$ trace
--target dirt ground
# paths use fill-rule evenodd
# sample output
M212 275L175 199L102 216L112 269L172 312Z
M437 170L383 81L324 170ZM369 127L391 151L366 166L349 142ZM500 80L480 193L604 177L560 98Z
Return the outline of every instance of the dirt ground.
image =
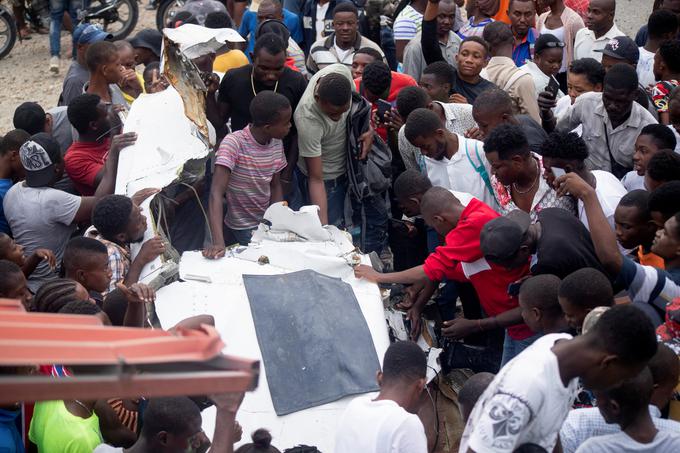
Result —
M0 62L0 135L12 129L12 116L16 107L24 101L34 101L40 103L46 110L56 105L61 90L62 80L68 68L69 63L66 59L71 47L70 36L65 31L62 35L62 62L59 74L55 75L49 72L49 43L47 35L32 34L32 39L17 43L9 55ZM617 25L626 33L633 36L641 24L645 22L651 10L653 0L618 0ZM155 26L155 11L145 11L145 2L139 4L140 18L136 30Z

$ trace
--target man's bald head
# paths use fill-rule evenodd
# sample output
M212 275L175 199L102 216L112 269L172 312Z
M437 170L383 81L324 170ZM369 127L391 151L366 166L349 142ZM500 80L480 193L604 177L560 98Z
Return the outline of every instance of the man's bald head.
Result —
M588 28L594 32L597 37L605 34L613 27L616 7L616 3L615 0L591 0L588 9L587 17L585 21Z
M616 9L616 0L590 0L590 8L597 8L601 9L605 11L614 13Z

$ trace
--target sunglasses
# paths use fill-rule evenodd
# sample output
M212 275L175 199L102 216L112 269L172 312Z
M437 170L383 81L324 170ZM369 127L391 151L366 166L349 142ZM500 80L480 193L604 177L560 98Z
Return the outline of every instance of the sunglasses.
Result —
M563 48L565 47L565 43L561 42L557 42L551 41L553 42L548 42L544 43L544 46L548 48Z

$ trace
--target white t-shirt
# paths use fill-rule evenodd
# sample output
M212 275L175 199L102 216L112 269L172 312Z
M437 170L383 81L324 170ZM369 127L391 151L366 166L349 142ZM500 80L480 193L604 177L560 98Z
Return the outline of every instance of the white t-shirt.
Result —
M53 251L56 257L57 263L62 263L63 253L67 243L76 228L73 222L75 216L80 206L81 198L63 191L47 187L35 188L29 187L24 183L17 183L12 186L5 196L3 202L4 213L16 242L24 247L24 253L28 256L40 248L45 248ZM57 273L49 268L47 262L43 261L31 275L28 280L29 289L34 292L45 282L58 277Z
M373 396L363 396L354 399L348 406L341 418L336 431L335 453L427 453L427 440L423 425L418 416L409 413L395 402L390 400L372 401Z
M474 162L474 166L478 167L482 164L490 178L491 174L490 166L485 155L482 142L458 135L459 148L450 160L445 157L439 161L424 156L427 174L433 185L443 187L455 191L467 193L489 205L493 209L497 209L497 204L493 195L487 187L486 183L470 161L470 159Z
M649 85L655 83L655 79L653 71L654 59L655 53L648 51L643 47L639 47L639 58L636 70L638 77L640 85L646 88Z
M644 176L639 176L636 170L631 170L622 178L621 182L625 189L629 192L633 190L646 190L644 183Z
M92 453L123 453L124 449L121 447L115 447L105 444L101 444L95 448Z
M352 47L345 49L340 48L337 44L337 37L334 42L334 48L337 55L338 62L347 65L351 65L353 56L354 48Z
M652 442L644 444L636 441L623 432L602 436L590 438L577 449L575 453L672 453L680 451L680 433L675 433L667 431L659 431Z
M596 181L596 185L595 189L598 200L607 219L612 229L615 230L614 212L621 198L627 193L626 189L621 182L612 174L608 172L600 170L593 170L592 172ZM589 229L588 221L583 202L579 199L578 204L578 212L579 218L584 225Z
M573 338L568 334L549 334L538 339L531 345L502 368L477 402L466 425L460 444L459 452L466 453L470 448L476 452L511 452L520 445L533 442L551 452L554 448L560 428L570 410L577 391L578 379L572 379L566 388L562 382L557 358L551 349L558 340L567 340Z
M315 40L323 39L324 35L323 35L325 24L325 19L330 3L330 1L322 5L317 3L316 7L316 11L315 26L316 36Z

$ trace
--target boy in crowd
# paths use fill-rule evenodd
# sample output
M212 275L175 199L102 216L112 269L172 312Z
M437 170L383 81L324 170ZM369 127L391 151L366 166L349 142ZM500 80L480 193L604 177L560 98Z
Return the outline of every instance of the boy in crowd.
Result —
M292 110L289 101L285 96L269 91L264 91L257 94L250 105L251 125L226 136L222 142L216 154L215 167L210 193L209 216L212 235L212 245L203 251L204 256L215 259L225 255L225 243L222 226L226 225L239 243L246 246L249 242L253 232L262 220L264 212L271 203L282 201L283 197L279 174L286 166L282 140L290 131ZM228 209L225 218L223 205L225 195Z
M650 215L657 229L663 229L666 222L675 215L676 212L680 212L680 181L671 181L654 190L649 196L648 205Z
M116 288L116 284L121 282L125 285L130 285L137 282L144 266L154 260L165 252L165 246L159 235L145 241L135 259L131 261L130 250L130 244L142 242L147 228L147 220L138 204L131 198L121 195L107 195L97 202L92 213L93 237L101 242L106 246L108 254L108 266L111 273L111 278L108 289L105 293L111 292Z
M645 190L644 179L649 160L659 151L663 149L675 150L676 140L675 135L670 128L659 124L649 124L642 129L635 142L635 151L632 158L633 164L633 169L624 176L621 181L628 192L638 189Z
M541 153L543 160L544 175L549 185L554 188L555 175L552 171L560 169L567 173L575 173L590 184L595 190L599 201L613 231L615 229L614 214L617 205L626 192L621 182L609 172L601 170L590 170L586 164L589 154L589 149L584 140L575 133L571 132L553 131L542 146ZM584 211L582 202L578 201L577 206L577 216L587 228L589 227L587 218Z
M474 407L478 400L493 380L495 376L494 374L486 372L481 372L473 375L465 382L458 393L458 407L464 422L467 422Z
M662 418L661 414L673 397L680 375L680 362L677 355L667 346L662 343L658 345L657 352L648 364L653 380L653 389L648 407L648 412L652 419L654 425L659 431L680 433L680 426L678 422ZM590 438L600 439L602 435L621 433L621 427L616 423L608 423L597 407L571 410L560 431L560 439L564 453L574 453L578 447Z
M432 100L447 103L452 95L453 78L456 70L449 64L443 61L438 61L432 63L425 67L419 80L418 85L425 90Z
M408 341L399 341L389 346L383 359L383 370L378 372L377 379L381 391L375 399L364 397L355 398L348 406L340 420L336 433L335 453L377 452L380 445L389 445L393 451L416 453L424 453L428 451L427 440L422 422L416 415L426 383L427 361L425 354L416 343Z
M13 262L22 268L23 273L27 278L33 272L42 261L47 261L51 268L55 269L57 265L56 258L50 250L44 249L38 249L31 255L27 257L24 253L24 248L15 242L11 237L4 233L0 233L0 259L7 260Z
M623 453L656 452L665 452L678 451L680 447L680 433L664 430L659 430L654 424L648 408L654 387L653 377L649 368L645 367L637 376L626 381L617 387L607 390L595 392L598 403L598 409L607 423L620 425L621 431L614 434L609 434L588 439L575 451L578 453L596 453L619 452Z
M672 215L658 232L650 250L665 260L665 271L639 264L621 254L614 233L611 229L599 203L594 189L573 172L556 179L558 194L569 194L583 201L584 209L587 216L596 253L604 268L608 274L616 277L617 282L627 289L630 299L648 315L655 325L661 324L668 301L680 296L680 233L680 212ZM677 191L674 199L666 200L665 205L658 208L666 211L677 202Z
M129 105L125 99L123 93L117 84L122 80L123 72L119 55L115 45L107 41L102 41L91 45L86 54L86 63L90 74L90 78L84 88L85 92L98 95L105 103L110 104L121 105L127 109Z
M0 275L3 275L0 279L0 298L19 299L27 311L30 310L33 296L28 288L26 279L22 269L14 262L4 259L0 259Z
M642 190L633 190L621 198L614 215L616 227L615 231L618 243L623 249L632 250L630 255L636 261L644 265L649 265L664 270L664 261L650 250L656 234L657 226L652 220L648 205L649 192Z
M66 151L73 141L76 134L68 120L67 113L67 109L65 106L52 108L46 112L38 103L32 102L24 102L14 111L13 122L15 128L22 130L31 135L41 132L49 133L59 144L63 155Z
M669 149L664 149L653 155L648 162L644 180L644 184L648 191L652 191L669 182L679 180L680 178L680 155Z
M558 292L560 285L560 279L553 275L547 274L531 277L524 282L520 288L519 297L519 303L523 320L533 332L543 335L554 333L568 332L570 327L568 324L558 300Z
M636 70L638 75L640 85L647 87L654 84L657 80L655 77L653 68L656 54L660 47L661 43L675 39L678 31L678 15L667 9L662 8L655 11L649 16L647 24L648 36L646 42L643 46L639 47L639 52L640 56Z
M495 22L486 26L484 30L484 40L489 43L491 57L486 68L488 80L509 94L513 102L513 113L518 114L528 114L536 121L541 121L537 103L536 90L532 77L527 72L521 72L512 59L515 39L509 26L501 22Z
M558 295L558 299L565 319L571 328L578 332L581 332L584 320L590 311L595 308L604 306L611 307L614 301L613 296L613 289L607 277L601 272L592 268L584 268L576 271L565 278L559 286Z
M438 282L445 278L457 281L470 281L477 293L481 305L488 317L483 319L471 320L460 318L445 322L442 331L443 335L455 339L461 339L471 334L499 328L507 328L502 363L506 363L533 340L530 330L523 324L516 296L508 293L508 286L528 274L528 258L523 265L508 270L485 261L479 246L480 232L487 223L499 215L488 206L473 197L465 207L448 189L433 186L423 197L420 204L420 212L427 224L446 240L446 245L437 248L426 260L424 264L401 272L382 274L367 265L355 267L355 276L379 283L425 283L429 292L435 288L434 282ZM430 297L419 297L417 303L411 308L412 317L418 319L425 303Z
M483 228L480 240L481 249L486 260L497 265L511 269L524 266L531 260L531 271L532 275L551 274L564 279L570 274L584 267L602 268L596 255L593 243L584 225L572 214L562 208L547 208L538 213L537 220L534 224L527 212L516 210L488 222Z
M615 306L603 314L592 329L583 335L573 338L568 334L550 334L539 339L500 371L476 404L466 425L461 442L460 451L469 452L511 452L521 444L534 443L551 452L558 441L559 431L575 397L579 377L587 388L598 390L607 389L638 374L657 351L657 345L653 327L642 312L633 306Z
M496 86L493 83L483 78L480 74L487 64L489 56L489 48L487 43L479 36L471 36L464 39L460 45L459 51L456 55L456 69L453 76L452 82L453 86L452 90L451 101L455 102L473 104L478 95L487 90Z
M30 137L25 131L17 129L8 133L5 137L0 137L0 232L8 235L11 231L3 210L2 202L6 194L15 183L23 179L25 174L19 155L19 149Z
M670 124L670 116L669 112L670 96L671 91L680 84L680 41L676 40L662 42L654 58L653 70L656 83L652 91L652 98L656 109L659 115L659 123L666 125Z
M112 145L112 128L121 122L115 115L112 107L108 105L97 94L82 94L74 99L70 104L67 110L69 121L78 132L79 137L69 148L64 157L64 168L75 187L81 195L90 196L94 194L104 175L105 167ZM133 144L126 141L123 145Z
M478 141L466 138L450 131L436 112L425 108L420 108L410 113L406 122L404 132L405 138L427 158L425 162L427 174L434 185L470 194L490 206L495 207L496 203L490 183L490 166L484 155L483 144Z
M101 180L92 197L79 197L52 188L63 173L63 164L58 144L48 134L40 133L35 135L21 147L19 154L26 173L26 180L13 186L7 193L3 201L4 211L16 242L24 247L27 254L32 254L36 249L43 248L53 251L59 263L63 257L63 252L67 242L75 230L78 223L90 220L92 210L97 200L105 195L112 193L114 189L120 150L126 145L134 143L137 134L131 133L119 135L113 138ZM29 286L34 292L45 282L57 276L44 260L29 277Z
M101 294L108 290L111 279L111 271L108 264L108 253L105 245L95 239L84 237L76 237L71 239L65 249L62 266L62 272L65 278L71 279L79 283L88 290L93 298L98 302L102 302L102 298Z

